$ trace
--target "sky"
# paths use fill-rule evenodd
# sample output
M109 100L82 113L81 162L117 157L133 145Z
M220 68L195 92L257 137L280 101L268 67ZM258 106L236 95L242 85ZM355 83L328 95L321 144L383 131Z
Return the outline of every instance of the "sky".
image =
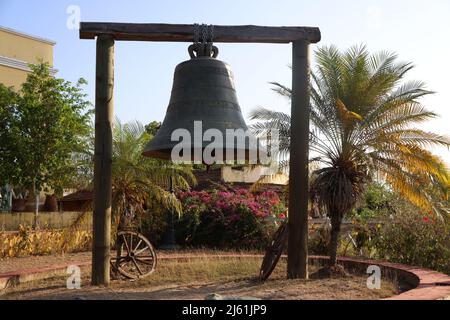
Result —
M95 40L79 40L78 30L73 27L73 8L79 9L80 21L152 23L201 23L221 25L251 24L277 26L315 26L321 28L322 40L311 47L312 54L318 46L334 44L343 50L353 45L365 44L371 52L386 50L396 52L401 60L411 62L416 66L410 73L409 79L424 81L429 89L437 93L422 100L426 107L440 114L440 118L421 125L421 129L450 136L450 92L449 88L450 64L450 0L393 0L343 0L339 1L325 0L306 1L302 0L239 0L218 1L134 0L123 1L107 0L87 1L67 0L0 0L0 25L55 41L54 54L54 65L58 70L57 76L74 82L82 76L89 82L85 89L90 101L94 102L95 66ZM115 75L114 104L115 114L123 121L138 120L145 123L155 120L162 121L168 104L175 66L188 58L187 43L153 42L115 42ZM261 106L288 112L290 107L287 100L276 95L270 88L269 81L277 81L290 86L291 76L288 65L291 61L291 44L229 44L217 43L220 51L218 58L230 64L234 73L237 93L242 111L245 117L254 107ZM450 150L443 148L432 150L450 164Z

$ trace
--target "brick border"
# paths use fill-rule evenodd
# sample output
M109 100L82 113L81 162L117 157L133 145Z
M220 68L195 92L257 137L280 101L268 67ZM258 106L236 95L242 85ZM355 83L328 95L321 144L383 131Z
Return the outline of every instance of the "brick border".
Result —
M361 259L345 257L339 257L337 261L347 269L361 273L366 273L368 265L378 265L381 269L381 275L387 276L390 279L396 279L407 290L397 295L382 300L450 300L450 276L432 270L401 264L381 261ZM324 264L329 258L325 256L309 256L309 259Z
M353 272L365 274L369 265L378 265L381 269L382 274L390 279L396 279L407 290L398 295L393 296L383 300L450 300L450 276L432 270L400 264L381 261L344 257L339 257L337 261L347 269ZM0 274L0 293L9 287L35 280L39 280L65 274L68 265L75 264L81 267L86 267L91 265L90 260L78 263L71 263L57 265L53 265L40 268L23 269L16 272L11 272ZM221 254L217 255L206 254L202 255L162 255L157 259L162 260L185 260L209 257L222 258L262 258L264 255L252 254ZM308 260L312 263L324 264L330 259L326 256L311 255Z

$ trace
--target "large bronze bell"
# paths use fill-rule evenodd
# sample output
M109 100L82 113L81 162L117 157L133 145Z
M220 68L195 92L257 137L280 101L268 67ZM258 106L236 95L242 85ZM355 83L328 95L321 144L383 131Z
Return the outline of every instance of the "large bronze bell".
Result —
M232 72L229 65L215 58L218 52L217 48L211 45L206 48L192 45L188 48L192 59L180 63L175 69L173 85L170 100L163 123L152 140L146 146L143 152L144 156L166 159L171 159L171 150L180 141L172 141L171 137L174 130L182 128L187 130L194 137L194 121L202 121L202 133L210 129L216 129L223 133L225 146L226 129L239 129L248 130L242 114L236 95ZM243 160L238 158L238 148L244 149L246 159L251 148L253 154L256 149L255 145L246 141L245 146L234 146L234 160ZM199 154L195 148L203 149L212 142L203 140L200 145L190 145L192 160L200 161L194 155ZM226 160L230 160L228 156Z

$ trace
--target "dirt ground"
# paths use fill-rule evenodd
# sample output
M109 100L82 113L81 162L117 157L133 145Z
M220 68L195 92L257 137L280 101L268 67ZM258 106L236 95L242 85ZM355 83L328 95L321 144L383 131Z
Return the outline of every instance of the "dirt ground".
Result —
M82 271L82 289L66 289L66 277L61 277L23 284L18 287L9 289L0 299L77 299L81 300L98 299L135 299L139 300L178 299L204 299L208 295L214 293L222 295L225 299L231 297L252 297L262 299L377 299L395 295L397 291L395 284L387 280L383 281L381 289L368 289L366 285L367 276L350 275L346 278L310 280L287 280L285 275L286 271L286 261L280 261L271 278L262 284L256 278L261 260L253 258L239 258L220 259L203 258L180 261L174 261L162 260L154 273L147 278L135 281L125 280L114 280L108 288L93 286L89 285L90 269L85 267ZM314 272L318 267L310 266L310 272Z
M76 263L90 261L92 256L91 252L81 252L79 253L70 253L62 255L29 256L22 257L6 258L0 259L0 273L4 273L14 271L26 269L43 267L46 266L62 264L71 263Z

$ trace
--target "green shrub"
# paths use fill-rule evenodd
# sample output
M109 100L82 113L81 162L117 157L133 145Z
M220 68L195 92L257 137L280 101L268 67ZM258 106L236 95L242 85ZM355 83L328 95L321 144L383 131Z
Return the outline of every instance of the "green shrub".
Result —
M328 254L328 250L330 239L330 226L327 224L321 224L317 226L310 226L309 230L308 249L309 254L318 255L324 255Z
M359 202L357 207L351 212L350 217L360 219L371 219L376 218L385 214L390 213L392 209L390 203L393 199L394 196L392 192L388 190L385 186L379 183L373 182L367 186L362 198Z
M166 215L167 213L163 210L156 210L154 211L148 211L145 215L140 224L140 231L153 245L158 246L160 243L167 226L167 219Z
M429 268L450 274L450 225L447 219L440 220L430 213L424 213L412 205L403 201L399 201L393 205L396 213L385 217L378 234L375 239L375 243L378 253L378 258L406 264Z
M373 257L375 251L373 242L373 238L376 227L372 226L364 219L358 219L354 218L352 222L351 229L347 231L343 228L342 228L339 240L338 251L338 256L356 256ZM326 224L315 225L310 226L309 230L308 249L309 254L318 255L327 255L329 247L331 225ZM350 234L352 238L349 237Z

